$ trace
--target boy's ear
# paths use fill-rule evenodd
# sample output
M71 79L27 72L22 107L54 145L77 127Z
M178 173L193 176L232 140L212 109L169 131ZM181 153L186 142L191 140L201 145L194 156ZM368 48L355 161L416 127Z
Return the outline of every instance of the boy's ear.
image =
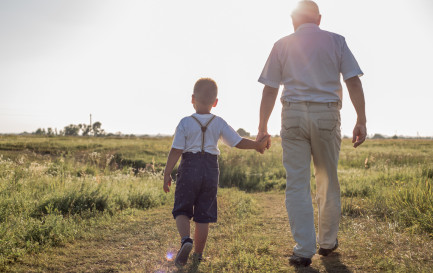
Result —
M214 104L213 103L212 107L216 107L218 102L218 98L216 98Z

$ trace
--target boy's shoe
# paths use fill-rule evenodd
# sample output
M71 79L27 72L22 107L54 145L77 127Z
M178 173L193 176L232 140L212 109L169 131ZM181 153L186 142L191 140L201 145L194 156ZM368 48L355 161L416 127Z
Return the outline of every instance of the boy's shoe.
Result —
M289 257L289 261L291 265L298 266L302 266L306 267L310 265L312 262L311 258L307 258L298 256L294 254L293 254Z
M197 263L197 264L202 262L203 260L203 258L202 253L193 253L192 257L193 263Z
M189 239L184 240L178 253L175 259L175 265L179 267L185 266L188 260L189 254L191 252L193 244L193 242L191 238L187 238Z
M319 247L318 254L323 256L327 256L331 253L338 248L338 239L336 239L336 243L334 247L330 249L320 248Z

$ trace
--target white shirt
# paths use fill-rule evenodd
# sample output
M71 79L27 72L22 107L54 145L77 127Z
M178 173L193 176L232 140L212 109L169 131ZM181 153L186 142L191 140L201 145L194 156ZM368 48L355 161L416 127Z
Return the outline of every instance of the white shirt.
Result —
M299 101L322 102L331 102L342 101L342 88L340 80L340 72L345 80L355 76L362 76L363 74L356 60L347 45L343 36L337 34L322 30L316 24L308 23L298 27L295 33L282 38L275 43L258 81L273 88L279 88L279 85L283 85L282 100L294 102Z
M243 138L230 126L220 117L216 116L209 124L205 133L204 151L212 154L219 155L220 153L217 144L219 139L221 138L225 144L232 147L237 145ZM190 116L183 118L177 126L173 141L172 148L184 150L182 152L190 152L194 153L201 152L202 140L202 133L200 125ZM203 126L212 118L213 114L199 114L195 113L192 115L199 120Z

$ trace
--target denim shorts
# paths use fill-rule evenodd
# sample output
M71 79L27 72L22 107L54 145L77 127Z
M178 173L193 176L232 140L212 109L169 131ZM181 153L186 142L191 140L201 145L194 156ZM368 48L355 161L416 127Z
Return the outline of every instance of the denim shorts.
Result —
M181 162L178 169L176 183L174 207L172 212L174 219L179 215L184 215L198 223L209 223L217 221L217 194L219 175L218 159L217 155L213 155L208 153L192 153L188 152L182 154Z

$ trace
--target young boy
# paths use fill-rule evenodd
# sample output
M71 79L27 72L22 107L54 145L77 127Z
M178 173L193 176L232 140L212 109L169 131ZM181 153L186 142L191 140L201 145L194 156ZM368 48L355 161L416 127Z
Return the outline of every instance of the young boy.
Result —
M187 262L189 254L192 249L193 241L190 237L190 218L195 222L195 232L194 236L195 246L194 257L197 261L201 261L208 234L209 223L217 222L217 193L219 174L219 169L217 157L220 153L217 144L220 136L225 144L242 149L255 149L262 153L266 147L269 136L264 138L259 142L240 137L223 119L210 113L212 107L216 107L218 101L217 96L218 89L215 81L209 78L201 78L195 84L192 97L192 103L196 111L193 115L182 119L176 129L172 147L168 156L166 167L164 173L164 191L168 192L171 185L171 173L180 156L182 156L181 162L178 168L175 195L174 207L172 212L181 238L181 247L175 259L175 265L184 266Z

